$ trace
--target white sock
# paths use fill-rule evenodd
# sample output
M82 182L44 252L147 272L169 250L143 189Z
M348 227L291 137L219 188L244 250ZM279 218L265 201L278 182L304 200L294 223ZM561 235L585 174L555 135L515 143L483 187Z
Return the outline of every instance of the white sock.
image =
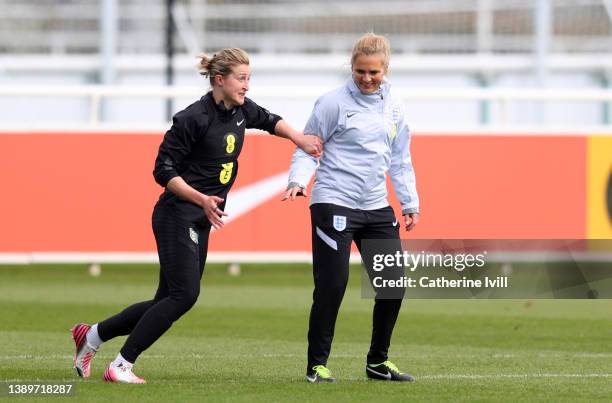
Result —
M133 363L131 363L128 361L119 353L115 359L111 364L111 366L115 367L119 367L121 365L127 367L131 369L133 365Z
M86 335L86 339L88 344L94 348L97 349L103 344L103 342L100 337L97 330L98 326L97 322L90 328Z

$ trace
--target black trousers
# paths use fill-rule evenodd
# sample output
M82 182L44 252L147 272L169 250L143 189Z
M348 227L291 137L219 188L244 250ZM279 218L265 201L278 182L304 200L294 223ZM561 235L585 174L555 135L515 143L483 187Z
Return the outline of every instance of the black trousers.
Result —
M362 255L364 261L372 261L363 256L362 241L368 239L387 239L396 241L390 243L395 250L401 249L398 223L391 207L374 210L356 210L332 204L319 203L311 206L314 288L312 305L309 322L308 341L308 372L315 365L326 365L330 353L336 320L341 302L345 292L349 274L349 263L351 243L355 242ZM400 310L404 289L400 294L396 294L397 298L389 299L375 298L373 313L373 325L371 343L367 358L367 363L380 363L387 360L392 333ZM375 274L370 267L366 267L371 280Z
M152 220L160 263L159 286L153 299L133 304L117 314L99 323L98 330L101 340L106 341L118 336L129 335L121 351L122 356L131 363L135 362L139 355L149 347L170 328L172 324L192 307L197 300L200 290L200 283L206 260L210 225L199 225L183 220L176 211L159 202L155 207Z

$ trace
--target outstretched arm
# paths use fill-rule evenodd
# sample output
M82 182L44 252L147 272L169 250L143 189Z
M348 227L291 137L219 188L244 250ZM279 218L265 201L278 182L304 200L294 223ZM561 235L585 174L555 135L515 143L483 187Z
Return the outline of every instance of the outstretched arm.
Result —
M306 153L315 158L319 158L322 151L322 143L319 137L312 135L306 135L294 129L287 123L283 120L279 120L275 127L275 135L291 140L294 144Z
M247 98L245 102L243 110L246 116L246 128L251 127L266 131L277 136L289 139L301 149L307 153L317 158L321 155L322 147L321 141L313 136L306 136L301 132L294 129L278 115L271 113L266 109L258 105L254 102Z

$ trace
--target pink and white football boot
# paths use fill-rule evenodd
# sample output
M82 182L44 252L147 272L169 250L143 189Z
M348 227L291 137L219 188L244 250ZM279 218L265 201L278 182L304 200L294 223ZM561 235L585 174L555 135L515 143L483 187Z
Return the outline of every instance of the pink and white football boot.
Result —
M91 346L87 341L86 335L91 326L83 323L78 323L71 329L72 337L76 346L76 350L74 358L74 368L79 376L83 378L89 378L91 371L90 364L97 351L97 349Z
M135 375L132 371L132 367L122 363L117 366L109 365L105 370L103 378L105 382L123 383L138 384L146 384L146 380L143 379Z

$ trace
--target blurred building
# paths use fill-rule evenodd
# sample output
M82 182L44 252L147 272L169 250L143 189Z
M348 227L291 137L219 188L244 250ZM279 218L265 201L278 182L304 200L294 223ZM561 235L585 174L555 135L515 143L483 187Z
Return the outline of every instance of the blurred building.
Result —
M261 91L258 101L299 123L304 123L318 91L324 91L340 84L348 75L350 50L353 42L364 32L372 31L388 35L394 50L389 79L406 93L411 91L524 88L598 89L610 87L612 82L612 22L605 0L361 0L273 0L263 1L175 0L170 14L174 23L175 85L206 89L207 83L197 76L195 54L232 46L242 47L253 55L252 96L256 97L258 90L274 88L272 92ZM149 86L164 85L167 0L0 0L0 86L20 85L55 86L98 84ZM478 99L445 100L407 99L415 126L440 124L452 127L488 124L608 125L612 120L610 102L598 99L591 101L556 100L551 96L543 102L514 102L501 106L495 102ZM18 122L24 119L32 106L41 111L40 119L56 122L87 122L91 109L88 99L71 98L53 99L0 96L0 121ZM165 122L165 99L115 97L105 101L102 117L105 122ZM184 107L193 97L175 97L173 110ZM278 96L283 90L293 93L289 100Z

